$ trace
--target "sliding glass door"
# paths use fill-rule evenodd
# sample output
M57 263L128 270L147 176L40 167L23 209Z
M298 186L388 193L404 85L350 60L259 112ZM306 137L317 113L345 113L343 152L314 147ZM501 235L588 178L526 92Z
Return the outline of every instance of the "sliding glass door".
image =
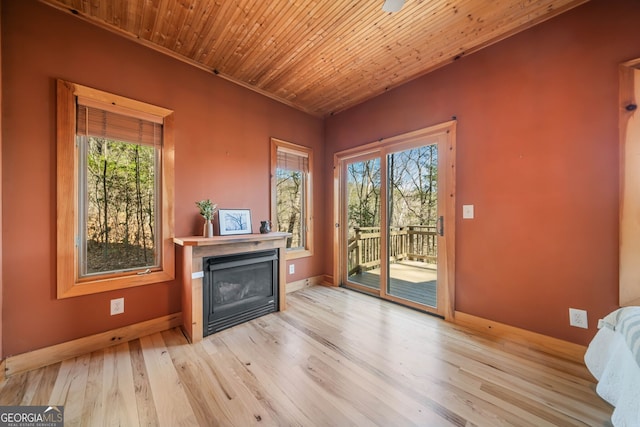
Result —
M413 307L447 316L452 314L454 250L453 139L448 130L439 128L435 130L428 129L363 147L360 151L356 149L336 154L339 170L340 193L338 202L340 206L336 224L340 229L340 282L343 286L369 293Z

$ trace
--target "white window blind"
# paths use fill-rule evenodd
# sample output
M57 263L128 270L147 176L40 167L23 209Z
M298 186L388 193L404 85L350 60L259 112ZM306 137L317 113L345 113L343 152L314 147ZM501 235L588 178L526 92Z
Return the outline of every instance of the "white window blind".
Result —
M77 135L98 137L156 147L161 147L162 143L162 118L159 122L155 121L153 116L149 115L145 118L135 117L121 114L104 108L110 108L105 105L95 105L98 103L84 101L82 98L78 98L77 115Z
M294 152L293 150L289 150L278 148L277 153L277 168L289 171L298 171L306 173L309 171L308 156L304 153Z

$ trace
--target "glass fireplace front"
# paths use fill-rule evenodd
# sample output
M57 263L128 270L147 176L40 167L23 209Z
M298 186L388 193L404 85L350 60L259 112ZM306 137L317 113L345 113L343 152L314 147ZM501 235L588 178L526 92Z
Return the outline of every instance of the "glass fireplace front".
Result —
M204 336L247 321L278 310L278 250L263 251L205 258L203 262L205 274L203 285L203 304Z

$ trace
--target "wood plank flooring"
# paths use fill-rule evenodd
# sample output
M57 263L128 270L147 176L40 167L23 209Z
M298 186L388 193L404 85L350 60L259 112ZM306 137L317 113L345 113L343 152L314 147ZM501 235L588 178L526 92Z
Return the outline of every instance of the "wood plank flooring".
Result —
M16 375L0 383L0 405L65 405L65 426L139 425L152 426L288 426L374 426L610 426L611 408L595 394L592 379L584 366L512 345L505 345L423 313L343 288L310 287L288 295L288 310L266 316L208 337L198 344L189 345L179 329L159 333L27 373Z

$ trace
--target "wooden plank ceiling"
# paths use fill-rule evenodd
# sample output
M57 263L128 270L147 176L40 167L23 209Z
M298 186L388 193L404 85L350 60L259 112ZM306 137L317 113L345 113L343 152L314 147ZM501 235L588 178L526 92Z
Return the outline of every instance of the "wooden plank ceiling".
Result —
M401 11L388 14L382 10L384 0L51 0L40 0L46 3L180 59L314 115L322 117L348 108L477 50L586 2L587 0L408 0Z

